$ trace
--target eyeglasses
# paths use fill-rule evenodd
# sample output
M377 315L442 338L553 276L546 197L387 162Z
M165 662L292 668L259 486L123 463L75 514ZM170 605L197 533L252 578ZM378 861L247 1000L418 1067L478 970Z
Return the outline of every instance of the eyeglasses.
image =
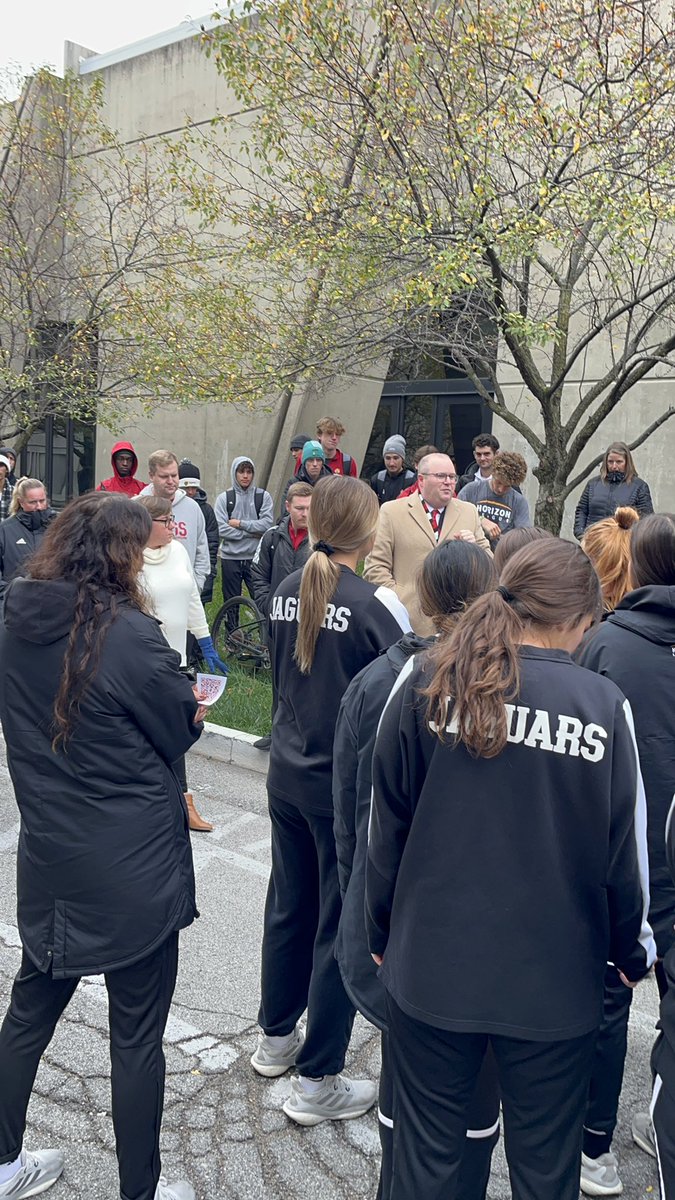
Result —
M421 473L424 477L431 477L441 482L448 480L455 483L458 478L456 474L449 473L427 472Z
M164 525L167 529L173 526L175 522L173 517L162 517L158 518L153 518L153 523L158 523Z

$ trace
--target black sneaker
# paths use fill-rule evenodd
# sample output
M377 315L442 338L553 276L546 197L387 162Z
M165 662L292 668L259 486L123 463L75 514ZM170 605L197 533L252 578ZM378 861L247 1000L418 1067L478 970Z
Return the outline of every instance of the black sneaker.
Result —
M254 748L258 749L262 751L269 751L271 747L272 740L271 735L266 735L253 743Z

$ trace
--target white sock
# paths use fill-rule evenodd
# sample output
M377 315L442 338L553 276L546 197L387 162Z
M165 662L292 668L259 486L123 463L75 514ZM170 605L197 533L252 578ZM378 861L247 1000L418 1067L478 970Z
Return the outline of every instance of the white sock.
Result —
M276 1035L266 1035L268 1043L269 1043L272 1050L282 1050L291 1040L294 1037L295 1031L293 1031L289 1034L280 1036Z
M309 1077L299 1076L300 1082L303 1089L309 1096L315 1094L323 1088L324 1084L324 1076L317 1079Z
M4 1164L0 1164L0 1184L6 1183L16 1175L23 1165L23 1157L21 1152L17 1159L10 1163Z

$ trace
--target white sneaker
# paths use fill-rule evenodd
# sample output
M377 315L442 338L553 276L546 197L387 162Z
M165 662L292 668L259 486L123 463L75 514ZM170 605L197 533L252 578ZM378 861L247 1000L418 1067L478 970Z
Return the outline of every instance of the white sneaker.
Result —
M305 1089L299 1076L292 1076L291 1081L291 1094L283 1105L283 1110L289 1118L304 1126L312 1126L327 1120L343 1120L357 1118L363 1115L372 1107L377 1097L377 1085L370 1081L353 1081L342 1075L326 1075L323 1080L323 1086L318 1090L310 1093Z
M61 1151L49 1149L40 1151L23 1151L21 1156L22 1164L16 1174L4 1183L0 1184L0 1197L21 1200L41 1194L54 1184L60 1176L64 1167L64 1156Z
M632 1137L635 1142L642 1150L653 1158L657 1158L653 1124L649 1113L645 1112L640 1112L633 1115L631 1125Z
M168 1182L165 1177L161 1176L156 1189L155 1200L195 1200L195 1192L191 1185L185 1181Z
M258 1036L258 1044L250 1061L256 1072L262 1076L270 1078L281 1076L295 1065L296 1059L304 1042L304 1031L302 1026L296 1026L282 1045L275 1047L265 1033L261 1032Z
M623 1185L618 1173L618 1160L616 1155L610 1151L594 1159L589 1157L582 1153L582 1159L580 1182L581 1191L586 1195L596 1197L621 1195L623 1191Z

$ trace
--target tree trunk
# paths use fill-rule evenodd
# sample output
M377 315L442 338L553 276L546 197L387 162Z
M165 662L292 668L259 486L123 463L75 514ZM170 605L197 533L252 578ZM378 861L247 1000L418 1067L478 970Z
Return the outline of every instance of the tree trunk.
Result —
M534 523L555 535L559 535L564 514L565 502L560 496L565 482L557 478L553 471L546 468L546 463L541 463L536 473L539 479L539 492L535 508Z

